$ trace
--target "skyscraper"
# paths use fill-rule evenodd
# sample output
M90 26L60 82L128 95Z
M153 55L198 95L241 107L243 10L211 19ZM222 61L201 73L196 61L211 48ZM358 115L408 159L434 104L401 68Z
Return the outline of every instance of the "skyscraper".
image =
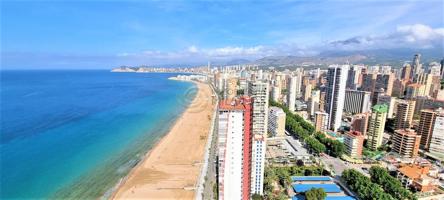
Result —
M377 91L381 89L384 89L384 91L387 95L391 95L392 93L393 83L395 78L393 73L390 73L386 74L378 74L376 77L375 83L375 87L373 91Z
M369 118L369 112L365 112L367 113L362 113L354 115L353 114L351 125L351 131L357 131L361 132L364 136L367 135L368 124Z
M331 65L328 69L328 73L327 77L328 83L326 98L325 110L329 115L329 128L334 131L337 131L341 124L342 115L344 107L345 95L345 91L347 78L349 67L348 65L341 65L343 66L335 65Z
M251 102L248 97L244 97L239 100L226 100L221 102L219 106L218 129L218 177L219 199L239 199L248 200L250 196L251 168L251 155L250 151L251 147L251 108Z
M441 78L444 79L444 60L443 58L440 62L440 70Z
M351 114L363 113L369 111L370 109L371 104L370 99L370 92L364 91L355 90L351 90L347 89L345 92L344 112L353 113Z
M367 91L373 93L375 87L376 77L377 79L377 74L369 73L364 73L366 74L362 74L362 84L360 90L365 91Z
M423 72L422 67L422 65L420 63L421 54L415 54L412 64L412 68L413 72L412 74L415 76Z
M399 100L397 105L396 116L397 121L396 122L396 128L394 129L408 129L412 126L413 116L415 108L416 102L412 100Z
M402 69L401 78L402 80L407 81L411 80L411 77L412 69L410 64L405 64Z
M386 104L388 107L387 119L388 117L389 119L393 118L393 114L395 109L395 105L397 100L398 99L389 95L383 94L379 94L377 98L377 104Z
M287 106L290 111L293 112L295 111L296 92L296 86L297 78L293 76L290 75L288 78L287 84Z
M249 83L248 95L253 99L252 120L252 162L251 185L251 192L256 193L262 195L263 191L264 167L265 163L266 141L268 121L268 83L259 81Z
M294 77L297 79L295 79L296 83L296 98L298 98L302 96L302 81L304 73L304 72L303 68L297 68L294 73Z
M421 109L420 119L417 130L419 135L421 135L421 140L420 144L421 148L427 150L429 147L432 136L432 132L433 130L436 117L436 113L432 110L428 109L423 109L422 111Z
M320 91L318 90L313 90L311 95L310 102L310 116L313 116L315 112L319 111L320 105Z
M357 65L355 65L351 67L351 68L348 72L347 82L346 87L348 89L352 89L354 90L358 88L359 84L359 78L361 74L361 69L362 71L363 66Z
M372 107L372 112L371 117L369 122L369 126L367 134L367 146L371 149L376 150L380 145L381 147L384 132L386 117L388 109L387 105L382 104L384 105L376 105Z
M273 101L278 102L280 101L281 91L280 87L276 86L273 86L272 88L271 97Z

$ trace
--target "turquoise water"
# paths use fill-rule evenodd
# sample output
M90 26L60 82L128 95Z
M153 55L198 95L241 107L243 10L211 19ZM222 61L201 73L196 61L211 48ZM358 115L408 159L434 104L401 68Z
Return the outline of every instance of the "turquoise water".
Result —
M0 145L1 199L26 198L70 198L81 199L94 198L109 195L111 189L140 159L148 149L166 133L170 126L183 111L194 96L196 88L192 83L167 80L172 74L111 73L107 71L1 71L1 110Z

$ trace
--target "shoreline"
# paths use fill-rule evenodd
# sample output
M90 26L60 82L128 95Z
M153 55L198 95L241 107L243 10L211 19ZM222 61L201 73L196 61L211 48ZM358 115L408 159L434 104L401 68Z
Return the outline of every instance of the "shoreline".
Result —
M193 199L196 193L198 181L201 170L202 163L205 162L204 157L205 147L210 135L210 126L214 109L212 102L212 98L213 92L208 84L192 81L198 89L196 95L192 101L171 126L166 134L159 140L155 144L130 171L126 176L121 179L111 191L110 199L146 198L189 199ZM182 151L183 156L178 155L184 148L188 148L192 151ZM202 120L208 116L208 120ZM191 136L195 139L190 140ZM176 176L181 178L177 179Z

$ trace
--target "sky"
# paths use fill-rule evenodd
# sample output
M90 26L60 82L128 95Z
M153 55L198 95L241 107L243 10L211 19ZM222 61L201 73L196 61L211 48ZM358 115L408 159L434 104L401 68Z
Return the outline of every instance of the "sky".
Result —
M247 59L252 60L268 56L294 55L299 56L312 56L327 50L351 50L414 48L424 49L431 48L444 48L444 4L442 0L420 0L416 1L400 0L363 0L359 1L347 0L318 1L314 0L284 1L267 0L251 1L222 0L210 1L183 0L149 1L82 0L77 1L1 0L1 69L44 69L48 68L75 69L109 68L126 65L200 64L209 61L226 61L234 59Z

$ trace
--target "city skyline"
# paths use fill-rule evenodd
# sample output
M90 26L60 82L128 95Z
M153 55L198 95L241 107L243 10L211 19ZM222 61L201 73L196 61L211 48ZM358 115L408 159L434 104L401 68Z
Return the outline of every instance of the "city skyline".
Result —
M11 69L29 68L33 69L48 68L107 68L123 65L197 64L209 61L228 61L232 59L244 59L253 60L268 56L313 56L327 50L356 50L408 48L415 49L442 49L444 41L444 21L442 17L443 1L366 1L360 2L338 1L292 1L280 2L262 1L254 4L248 1L236 2L213 2L201 1L133 2L113 1L105 3L99 1L65 2L22 2L2 1L2 49L2 68Z

